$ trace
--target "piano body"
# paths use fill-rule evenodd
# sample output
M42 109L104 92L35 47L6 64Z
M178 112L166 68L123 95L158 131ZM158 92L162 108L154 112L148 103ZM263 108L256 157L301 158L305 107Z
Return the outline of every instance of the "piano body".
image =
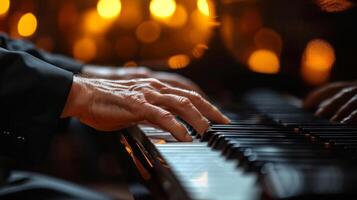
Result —
M219 25L216 29L208 51L192 68L181 73L191 76L216 97L221 95L219 85L232 92L236 100L223 106L224 112L232 119L232 123L228 125L213 124L208 132L202 137L187 126L195 140L191 143L178 143L167 132L150 127L141 126L129 128L120 136L120 140L126 151L134 172L149 191L148 198L180 200L191 199L356 199L357 195L356 155L357 151L357 126L332 123L325 119L317 118L313 114L298 107L291 97L280 94L287 91L291 94L302 95L310 88L298 75L303 51L309 41L316 38L327 39L333 47L336 55L335 67L332 71L331 80L356 79L356 63L354 55L357 51L357 27L355 21L357 17L356 7L346 10L339 3L347 2L338 0L326 2L320 1L296 0L287 1L277 0L223 0L215 1ZM254 30L260 27L269 27L279 33L284 45L278 47L281 69L281 73L277 75L263 75L249 72L243 67L246 63L244 51L249 49L250 33L243 33L229 27L229 21L238 24L246 12L251 16L250 10L253 15L248 21ZM258 13L262 20L256 28L254 24L254 13ZM262 86L273 88L273 90L254 90Z

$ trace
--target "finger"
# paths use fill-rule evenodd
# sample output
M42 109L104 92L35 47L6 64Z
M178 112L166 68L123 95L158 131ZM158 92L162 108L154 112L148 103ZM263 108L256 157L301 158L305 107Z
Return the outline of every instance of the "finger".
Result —
M339 108L340 108L354 96L357 92L357 87L350 87L344 89L327 100L326 100L320 105L318 110L316 111L316 115L319 116L321 116L330 117L336 113Z
M353 110L357 109L357 95L354 95L346 104L341 107L331 119L333 121L338 122L342 120L347 117L349 113Z
M341 123L348 124L357 124L357 110L354 110L350 115L342 120Z
M328 84L330 85L321 88L313 92L309 95L306 98L304 102L304 108L308 109L312 109L315 108L325 100L331 97L341 90L342 89L349 86L353 85L353 83L349 82L337 82L339 83Z
M201 95L205 97L207 97L206 96L199 86L190 80L182 76L176 74L164 72L155 72L153 75L153 77L157 78L159 80L172 86L188 90L192 90L197 92Z
M222 123L226 124L230 122L229 118L222 114L216 107L211 104L200 95L194 91L190 91L182 89L170 87L165 87L160 90L162 94L174 94L180 96L187 97L199 111L201 113L208 119L210 120L218 123Z
M161 94L157 92L153 92L149 95L146 95L146 99L151 103L159 106L174 112L192 126L199 134L203 134L209 127L209 122L197 109L191 102L188 98L170 94Z
M146 120L153 124L158 126L162 129L171 133L177 140L182 141L192 141L192 138L188 133L187 129L180 123L179 123L171 113L159 107L147 103L143 110L145 120Z

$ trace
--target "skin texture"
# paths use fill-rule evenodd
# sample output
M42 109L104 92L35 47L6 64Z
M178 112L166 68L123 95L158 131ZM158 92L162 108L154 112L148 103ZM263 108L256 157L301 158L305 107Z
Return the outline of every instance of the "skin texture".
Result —
M220 111L196 92L175 87L152 78L124 80L113 80L93 78L86 78L79 76L75 76L73 82L66 104L62 113L61 117L76 117L82 122L98 130L105 131L112 131L120 129L142 122L148 122L165 130L170 132L174 137L180 141L192 141L185 127L175 119L176 114L186 121L196 129L198 133L202 134L209 128L209 120L219 123L229 123L229 119L223 115Z
M328 118L332 121L344 123L349 124L357 124L357 82L335 82L337 83L332 83L313 92L307 97L304 103L304 107L308 109L314 109L316 110L315 114L318 116Z
M203 91L195 83L188 79L180 75L174 73L160 72L153 71L145 67L123 67L119 68L113 67L98 66L88 65L83 68L83 73L88 76L91 77L110 79L117 80L128 80L138 78L153 78L157 79L162 82L169 84L172 86L177 87L188 90L192 90L197 92L203 96L206 97Z

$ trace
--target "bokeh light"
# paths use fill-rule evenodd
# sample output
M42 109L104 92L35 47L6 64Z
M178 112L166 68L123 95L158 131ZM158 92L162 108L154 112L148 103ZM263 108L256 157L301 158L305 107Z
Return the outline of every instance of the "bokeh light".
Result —
M0 29L15 38L26 37L38 46L48 51L61 53L86 62L91 62L102 65L108 65L113 64L122 65L129 61L134 61L140 64L145 64L149 67L159 70L171 69L168 63L171 57L172 68L179 68L196 59L200 59L206 52L209 40L213 37L215 27L218 23L215 16L215 5L212 0L111 0L77 1L22 1L0 0L1 12L6 14L0 16ZM24 13L31 14L32 22L29 16Z
M318 85L324 83L328 80L334 63L336 58L334 49L331 44L324 40L320 39L315 39L310 41L307 45L303 54L301 72L304 80L313 85Z
M10 0L0 0L0 16L7 14L8 10L9 12L10 4Z
M122 1L122 6L123 8L120 14L120 17L118 21L120 26L127 29L132 28L134 28L140 24L143 20L144 11L143 2L142 0L125 0L127 1Z
M85 38L81 38L74 43L73 50L73 56L77 59L86 62L90 61L95 58L95 57L97 54L97 48L96 43L93 39L88 37L83 37Z
M169 58L168 63L169 67L172 69L179 69L184 68L188 66L190 62L190 60L189 56L182 54L178 54L180 55L175 55Z
M208 16L210 15L210 10L209 5L207 1L208 0L197 0L197 7L200 12L205 15Z
M199 44L195 46L192 50L192 52L191 52L193 57L198 58L202 57L207 49L208 49L208 46L204 44Z
M280 64L278 56L273 52L269 50L261 49L262 50L257 50L253 52L250 56L248 61L249 69L255 72L269 74L275 74L279 72L280 68Z
M146 21L139 25L136 30L136 35L138 39L139 40L144 43L151 43L155 41L160 37L161 29L160 25L156 22L151 20L147 21Z
M95 9L91 9L84 13L82 20L82 26L84 30L85 33L100 34L106 32L112 23L112 20L102 18L96 11Z
M25 13L27 14L22 15L18 23L17 27L18 33L19 35L24 37L28 37L32 35L36 32L37 26L37 20L34 14L30 13Z
M176 8L176 10L172 17L167 19L168 20L164 20L165 24L171 27L178 28L179 28L185 25L187 21L188 15L186 10L184 6L178 4Z
M150 9L151 13L154 17L161 18L170 18L175 12L176 8L176 4L175 0L152 0L150 3Z
M117 17L120 13L121 9L121 4L120 0L99 0L97 4L97 10L99 14L101 17L109 19Z
M257 47L259 49L267 49L272 51L278 54L279 56L281 52L283 44L281 36L274 30L269 28L261 28L255 33L254 37L254 41L255 47Z

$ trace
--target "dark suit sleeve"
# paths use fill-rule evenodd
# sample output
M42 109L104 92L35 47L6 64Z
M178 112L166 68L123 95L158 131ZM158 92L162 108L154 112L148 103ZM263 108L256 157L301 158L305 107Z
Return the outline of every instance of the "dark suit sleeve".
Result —
M0 47L1 47L8 50L15 51L21 51L26 52L31 55L39 59L56 66L72 72L74 73L78 73L82 70L83 63L77 61L67 57L60 55L56 54L52 54L45 51L37 48L31 43L25 40L9 38L6 34L0 33Z
M60 120L60 116L68 95L73 79L73 73L50 64L25 52L17 51L13 51L0 47L0 139L0 156L16 158L25 161L37 161L41 160L48 149L50 142ZM4 40L0 45L4 46ZM9 44L5 44L8 49Z

